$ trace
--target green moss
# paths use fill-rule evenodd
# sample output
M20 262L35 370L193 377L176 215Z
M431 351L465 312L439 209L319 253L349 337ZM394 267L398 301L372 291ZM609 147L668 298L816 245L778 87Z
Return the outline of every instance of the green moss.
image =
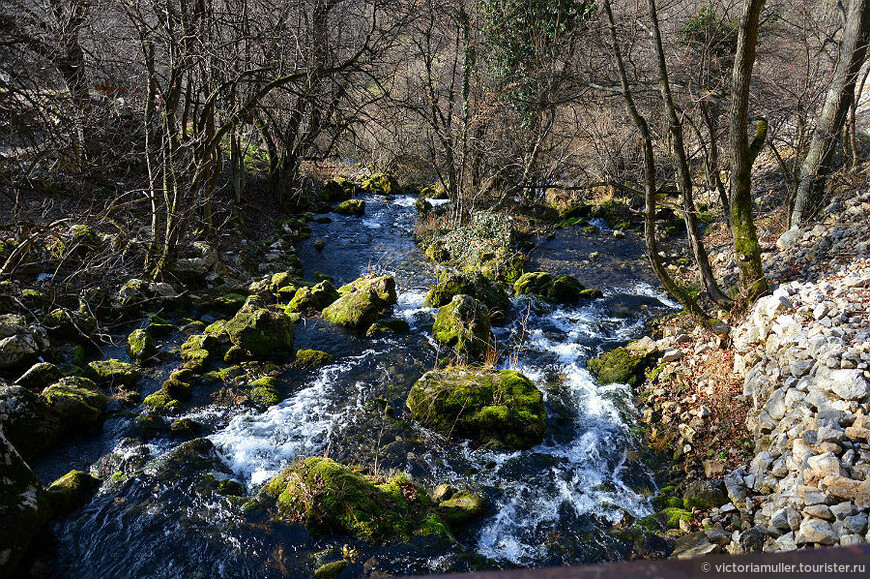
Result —
M257 358L263 358L290 353L292 349L294 334L292 321L282 314L271 311L267 309L246 306L225 324L225 329L232 343Z
M49 385L59 380L64 375L59 367L54 364L47 362L40 362L35 364L16 380L15 384L34 391L40 391Z
M314 573L315 579L336 579L341 573L347 565L347 561L343 560L339 560L325 564L317 568Z
M366 476L355 470L325 458L313 457L295 463L267 483L261 490L261 497L268 502L274 502L278 515L286 519L303 523L314 534L343 533L362 540L383 542L395 539L406 540L425 531L434 531L432 506L424 492L403 477L385 480ZM442 536L450 537L449 533Z
M282 397L277 386L277 380L273 377L262 377L251 382L250 385L251 388L248 394L249 400L257 407L263 409L273 406L281 402Z
M491 326L489 310L469 295L456 295L450 303L440 308L433 325L433 334L437 342L443 345L454 348L461 356L473 359L482 359L489 347Z
M670 529L678 529L680 521L691 521L692 517L691 512L679 507L669 507L662 510L666 518L666 526Z
M426 298L425 305L429 307L441 307L449 303L454 296L461 294L470 295L491 309L504 313L510 306L510 301L507 295L498 284L487 278L479 272L475 272L467 274L449 272L442 275L437 283L430 288Z
M323 310L322 315L323 319L336 325L361 331L365 331L380 317L388 311L389 304L380 298L376 292L367 287L347 292L334 302Z
M293 298L286 307L285 311L288 313L301 312L309 309L320 310L327 306L339 298L339 294L329 281L323 281L314 286L298 288Z
M55 481L47 488L47 495L55 516L69 514L85 501L84 496L99 485L99 480L82 471L73 470Z
M662 533L666 528L662 520L662 517L658 512L641 518L636 521L633 526L637 529L645 533Z
M89 363L85 369L86 375L93 380L101 384L111 387L117 387L129 390L134 390L141 377L140 372L132 365L116 359L106 359L108 360L94 361Z
M404 191L396 179L388 173L375 173L363 180L360 184L360 188L369 193L385 195L396 195L400 194Z
M337 290L340 296L344 296L355 291L370 290L376 294L377 298L387 305L393 305L397 303L397 296L395 280L392 276L385 276L365 275L346 285L342 286Z
M655 354L642 355L638 354L632 354L623 346L602 354L599 358L591 359L587 362L587 369L595 375L601 384L620 383L635 386L643 381L643 372L655 361Z
M329 353L318 350L306 349L297 351L292 365L299 368L311 368L321 366L333 361L337 358Z
M356 216L358 217L364 215L366 205L364 200L358 199L350 199L339 204L334 210L337 213L344 215Z
M167 410L171 410L180 407L180 402L171 398L170 396L161 390L158 391L148 396L143 400L143 404L148 408L154 411Z
M144 329L136 329L128 336L127 343L127 353L135 362L140 363L156 354L157 348L154 340L150 333Z
M448 499L438 504L438 511L444 521L452 528L456 529L464 527L474 520L480 517L486 510L484 499L480 495L466 491L461 491L454 494Z
M105 395L99 390L94 382L84 377L66 377L45 389L42 394L52 411L59 416L64 423L70 426L81 426L88 425L98 420L106 409L108 401Z
M384 320L379 320L370 326L366 333L366 337L375 337L380 335L406 333L410 331L410 327L407 321L399 319L382 319Z
M582 298L592 298L601 297L601 291L585 288L579 281L572 277L567 275L554 276L546 272L530 272L522 275L514 285L514 290L517 295L533 294L553 303L573 303Z
M517 372L509 370L479 369L448 369L430 371L418 380L411 389L407 403L413 417L423 424L446 436L469 438L479 443L489 443L493 442L515 448L528 448L542 442L546 429L546 413L543 402L543 395L528 378Z

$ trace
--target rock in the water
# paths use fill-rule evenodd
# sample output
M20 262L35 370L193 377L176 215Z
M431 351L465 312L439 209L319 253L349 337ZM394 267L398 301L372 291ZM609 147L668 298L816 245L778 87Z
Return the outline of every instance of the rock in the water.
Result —
M293 321L284 314L260 307L255 303L250 303L245 305L224 327L232 343L256 358L264 358L279 355L289 354L292 350L294 335Z
M85 502L87 494L99 485L99 480L82 471L73 470L55 481L48 487L47 494L55 516L69 513Z
M308 349L297 351L292 366L299 368L311 368L321 366L335 360L336 356L324 351Z
M299 288L287 306L286 311L291 313L298 312L302 312L309 309L317 310L321 310L339 298L339 294L329 281L323 281L313 286Z
M542 442L546 429L546 413L543 402L543 395L528 378L513 370L477 369L458 369L433 370L423 375L412 387L407 403L413 417L423 424L446 436L455 436L471 439L479 443L496 443L514 448L529 448Z
M49 406L43 398L20 386L0 387L0 428L5 434L9 442L26 458L35 456L54 445L59 440L62 433L62 424L58 417L53 414Z
M340 298L327 307L323 309L322 316L324 320L340 326L361 331L365 331L379 318L387 314L391 306L396 303L395 280L387 275L378 277L363 277L339 288Z
M71 426L83 426L91 424L98 420L106 409L108 401L105 395L99 390L94 382L89 379L81 377L66 377L45 389L42 394L52 411L60 417L64 424Z
M0 315L0 369L17 367L28 362L32 362L34 358L49 347L49 343L45 329L39 326L29 326L23 316L15 314Z
M438 511L444 521L453 529L459 529L464 527L485 513L486 509L485 501L480 495L466 491L460 491L454 493L448 498L438 503Z
M437 342L443 345L454 348L462 356L466 356L471 359L482 359L486 353L490 343L491 324L489 310L471 296L461 294L454 297L450 303L440 308L433 326L433 333Z
M128 390L134 390L141 376L138 370L132 365L116 359L106 359L108 360L94 361L89 363L85 371L89 378L102 385L107 387L120 388Z
M358 199L350 199L339 204L334 210L335 212L343 215L358 216L362 216L365 212L366 205L364 200Z
M260 492L259 501L273 506L279 516L301 521L315 534L338 533L369 541L383 541L421 536L451 538L451 534L447 526L435 510L426 493L403 475L387 479L366 476L355 470L326 458L314 457L295 463L267 483Z
M51 517L51 506L38 479L0 429L0 523L0 577L16 577L16 570L25 552L39 531Z
M376 321L366 332L366 337L375 337L386 334L397 334L408 333L410 330L410 326L407 321L401 319L391 318Z
M599 357L588 361L587 367L598 379L601 384L620 383L634 386L643 380L643 372L655 359L655 352L645 355L633 354L624 347L620 347L603 354Z
M135 330L128 336L126 349L128 354L135 362L140 363L154 356L158 350L156 344L150 333L146 330L141 328Z
M442 275L439 280L428 292L424 304L429 307L441 307L448 304L456 295L465 294L473 297L491 309L491 315L498 311L502 316L510 306L510 301L507 295L499 285L477 272L465 274L449 272Z
M514 284L514 290L517 295L534 294L550 302L562 304L573 303L582 298L596 298L602 295L600 291L587 289L576 279L567 275L554 276L546 272L530 272L522 275Z

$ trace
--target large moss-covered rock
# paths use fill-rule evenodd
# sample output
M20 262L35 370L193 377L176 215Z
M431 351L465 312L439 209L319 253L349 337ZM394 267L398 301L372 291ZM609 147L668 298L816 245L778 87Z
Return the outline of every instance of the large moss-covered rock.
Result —
M391 306L396 303L396 292L394 279L389 276L364 276L338 289L341 297L323 310L322 315L324 320L337 325L361 331L365 331L379 318L389 313Z
M128 390L134 390L141 377L140 372L132 365L116 359L106 359L108 360L94 361L89 363L85 370L87 376L99 384L108 387L122 388Z
M463 528L486 512L486 507L484 499L478 494L466 490L453 493L449 498L438 503L438 511L441 516L450 527L454 529Z
M285 308L288 313L301 312L309 309L320 310L332 303L340 297L338 292L329 281L325 280L313 286L299 288L292 299Z
M94 382L87 378L76 376L72 377L66 377L45 389L42 394L52 411L61 418L64 424L75 427L88 425L97 421L106 409L108 401L106 396L100 391Z
M359 291L367 289L373 291L381 301L388 305L393 305L397 303L397 296L395 280L392 276L384 275L379 276L375 275L367 275L359 278L350 283L340 287L337 291L342 297L355 291Z
M249 302L230 320L226 324L224 328L232 343L256 358L262 358L291 353L293 344L294 334L293 321L282 313L259 307L256 302Z
M510 306L509 298L499 285L477 272L467 274L448 272L441 275L438 282L430 288L426 298L425 305L429 307L441 307L448 304L457 295L466 294L471 296L490 308L491 315L497 312L504 313Z
M387 173L376 173L363 180L360 184L360 188L369 193L387 195L397 195L402 193L402 188L393 176Z
M356 186L352 181L339 177L337 178L328 180L323 183L319 192L319 196L321 200L329 203L347 200L352 197L356 190Z
M296 352L292 366L299 368L312 368L324 365L333 361L336 360L336 356L325 351L309 349L304 349Z
M514 287L516 295L533 294L553 303L564 304L573 303L583 298L596 298L602 295L600 291L587 289L576 279L567 275L554 276L546 272L530 272L524 274L515 282Z
M313 457L295 463L267 483L260 492L260 501L273 505L279 517L304 523L313 534L339 533L369 541L407 540L421 536L451 538L450 531L434 508L426 493L402 475L386 479L365 475L358 471L327 458Z
M455 436L471 439L479 443L495 443L514 448L529 448L542 442L546 428L546 413L543 401L543 395L528 378L515 371L509 370L452 368L425 373L414 385L406 402L413 417L423 424L446 436Z
M0 428L5 434L10 443L24 456L28 458L39 454L54 445L60 438L63 429L60 419L53 414L45 399L20 386L0 386Z
M433 333L437 342L443 345L454 348L460 356L475 359L482 359L486 352L490 342L491 322L488 308L470 296L462 294L452 297L451 302L440 308L433 326Z
M194 372L202 372L213 356L217 351L219 340L214 334L206 333L192 335L181 346L180 358L184 363L184 367L189 369Z
M34 391L40 391L51 384L59 380L63 376L63 372L57 365L47 362L38 362L31 367L15 381L15 384Z
M596 376L601 384L620 383L635 386L643 380L644 371L652 364L658 353L640 354L633 353L624 347L620 347L603 354L600 357L587 361L587 369Z
M39 531L51 517L51 507L39 480L0 429L0 577L17 577L16 570L25 552Z
M391 318L377 321L369 327L366 333L366 337L375 337L386 334L395 334L408 333L410 330L410 326L408 322L404 320L395 318Z
M362 216L365 212L365 201L361 199L351 199L341 203L335 207L334 212L344 215L357 216Z
M47 495L52 507L53 514L56 516L70 513L86 501L87 495L94 489L99 486L99 480L84 471L73 470L62 477L53 482L47 489Z
M248 398L253 405L260 409L265 409L281 402L282 396L278 388L276 378L269 376L254 379L250 384L250 390L248 394Z
M130 333L128 337L126 350L131 359L138 363L141 363L157 354L157 346L152 336L147 330L139 328Z

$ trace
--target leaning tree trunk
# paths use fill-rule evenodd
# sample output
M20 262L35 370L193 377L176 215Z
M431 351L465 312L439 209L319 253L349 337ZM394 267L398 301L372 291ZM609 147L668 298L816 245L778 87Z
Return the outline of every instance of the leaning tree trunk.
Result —
M730 197L731 228L739 270L741 293L749 304L769 290L762 268L760 247L754 222L751 184L751 170L754 159L763 144L768 124L763 120L759 125L759 130L752 145L748 145L748 125L750 121L748 114L750 85L755 58L760 15L765 0L744 0L744 8L740 24L733 71L729 141L732 191Z
M684 219L687 229L687 235L692 253L699 270L703 284L710 298L721 305L727 305L732 302L721 290L716 282L708 256L701 237L697 219L697 212L693 198L693 185L685 149L683 130L674 103L669 81L655 0L648 0L648 9L651 20L658 66L662 99L669 119L669 130L673 139L672 155L678 176L678 184L682 195Z
M844 16L845 20L840 46L840 56L820 115L815 128L809 150L801 166L800 177L790 218L790 225L797 225L807 218L817 204L822 190L825 176L830 172L834 153L855 94L856 81L865 58L868 38L870 34L870 3L866 0L849 0Z
M620 79L624 101L631 117L641 134L644 159L645 189L645 220L644 239L651 266L666 291L681 303L691 316L705 325L710 327L711 319L691 296L678 286L668 273L661 261L657 244L655 219L656 207L656 176L653 144L647 121L637 110L629 85L626 71L619 46L615 23L611 9L610 0L604 0L604 8L608 18L613 53Z

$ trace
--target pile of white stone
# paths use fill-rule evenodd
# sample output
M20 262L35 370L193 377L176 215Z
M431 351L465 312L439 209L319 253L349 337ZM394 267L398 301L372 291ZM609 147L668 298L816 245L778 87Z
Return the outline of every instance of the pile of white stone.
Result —
M796 241L782 249L783 254L800 252L812 267L811 281L786 283L756 303L748 319L733 331L736 370L744 375L744 394L754 402L746 423L754 437L756 454L750 465L725 475L726 488L743 521L742 530L735 532L728 550L742 552L749 534L764 541L752 541L768 552L808 547L870 543L867 518L870 511L870 314L870 263L865 255L870 228L865 224L861 232L846 219L835 225L813 227L793 235L814 248L809 252ZM866 203L865 196L851 200L847 209ZM821 246L831 253L826 263L820 250Z

